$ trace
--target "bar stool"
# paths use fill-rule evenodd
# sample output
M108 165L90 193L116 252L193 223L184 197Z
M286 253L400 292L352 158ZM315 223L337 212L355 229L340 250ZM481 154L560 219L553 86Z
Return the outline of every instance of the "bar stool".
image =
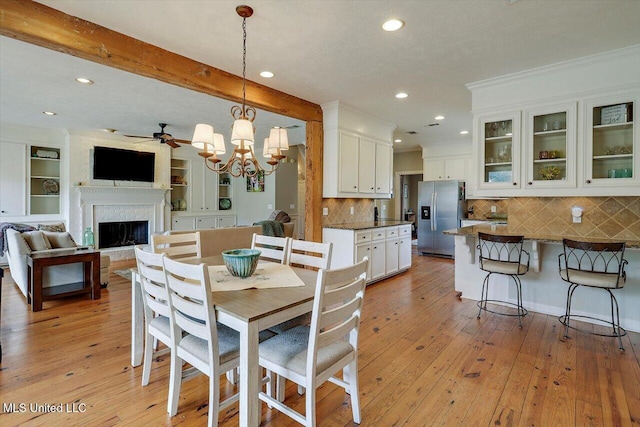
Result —
M479 264L481 270L488 272L483 282L481 297L477 304L479 308L477 319L483 310L496 314L510 316L518 316L519 323L519 327L522 328L522 324L521 319L529 312L522 306L522 289L521 282L518 276L526 274L529 269L529 253L523 249L524 236L514 236L496 235L484 233L478 233ZM513 303L509 301L493 300L488 299L488 294L489 280L492 274L499 274L511 277L515 283L517 294L517 303ZM494 311L486 307L488 302L499 303L503 305L512 306L516 308L515 314L502 311ZM526 264L522 263L522 254L526 254Z
M581 330L570 325L571 318L591 319L612 326L612 334L589 332L595 335L610 337L617 337L619 341L619 350L624 351L621 337L627 333L620 325L619 309L617 300L611 290L623 288L626 280L625 265L629 262L624 257L625 243L601 243L585 242L563 239L563 253L559 255L559 272L562 279L570 284L568 289L565 316L559 316L559 320L565 327L564 338L569 338L568 333L569 328L580 331ZM572 295L579 286L603 289L609 294L611 305L611 321L584 315L571 314Z

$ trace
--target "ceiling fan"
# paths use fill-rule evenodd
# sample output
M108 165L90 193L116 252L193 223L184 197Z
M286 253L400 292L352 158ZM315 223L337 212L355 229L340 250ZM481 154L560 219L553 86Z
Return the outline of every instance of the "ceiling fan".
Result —
M147 140L156 140L161 143L166 144L174 148L178 148L179 147L178 143L187 144L191 144L191 141L174 138L171 134L165 132L164 129L167 125L166 123L159 123L160 128L161 128L160 132L156 132L151 136L123 135L131 138L137 138Z

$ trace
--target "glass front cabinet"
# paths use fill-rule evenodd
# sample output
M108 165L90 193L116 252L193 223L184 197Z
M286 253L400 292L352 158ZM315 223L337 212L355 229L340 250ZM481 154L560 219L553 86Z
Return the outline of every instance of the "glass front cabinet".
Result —
M478 180L479 188L494 189L507 188L512 189L520 186L520 111L498 115L484 116L479 117L478 126L480 146L481 164Z
M524 157L526 184L525 188L564 188L576 186L576 102L537 109L526 110L524 114L526 118L524 134L526 139Z
M585 135L586 139L585 172L585 181L586 185L596 186L601 185L612 186L627 185L640 182L638 175L640 159L636 126L637 118L638 95L594 99L586 102L586 124Z

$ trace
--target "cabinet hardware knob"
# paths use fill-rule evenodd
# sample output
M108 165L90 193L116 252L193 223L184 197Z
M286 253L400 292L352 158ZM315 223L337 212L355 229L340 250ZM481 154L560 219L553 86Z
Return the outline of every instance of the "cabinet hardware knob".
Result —
M513 185L516 186L517 186L517 182L513 182Z
M371 187L372 191L374 188L375 187Z
M528 185L532 185L532 182L528 182Z
M358 187L356 186L352 187L355 189Z
M591 180L587 180L586 183L589 184L591 183Z

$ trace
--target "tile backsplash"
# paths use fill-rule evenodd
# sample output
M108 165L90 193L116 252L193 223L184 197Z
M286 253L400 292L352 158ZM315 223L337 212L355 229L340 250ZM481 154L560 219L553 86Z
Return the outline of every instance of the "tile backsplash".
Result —
M507 213L510 228L517 232L528 233L564 235L588 238L612 238L624 240L640 240L640 197L518 197L505 200L468 200L468 206L474 205L474 217L478 219L491 215L490 206L496 205L498 213ZM571 207L578 207L583 208L582 223L572 223Z
M544 234L549 233L582 237L587 238L611 238L625 240L640 240L640 197L541 197L539 198L516 198L508 200L508 220L510 227L523 232L537 231ZM582 223L572 223L571 207L578 207L583 208Z
M374 199L350 199L324 198L322 204L323 208L328 208L329 214L328 216L323 216L323 225L328 224L336 224L356 222L373 221L374 217ZM354 209L354 214L349 213L352 206Z

